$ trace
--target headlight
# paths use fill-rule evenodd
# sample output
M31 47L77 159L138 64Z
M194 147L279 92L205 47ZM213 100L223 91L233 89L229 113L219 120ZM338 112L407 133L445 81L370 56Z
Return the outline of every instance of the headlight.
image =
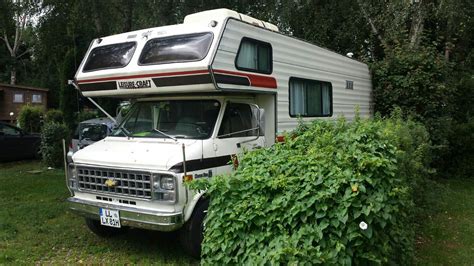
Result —
M158 174L154 174L153 177L153 197L155 200L164 201L175 202L176 198L176 190L175 179L173 176Z
M73 152L71 150L69 152L68 150L66 157L67 159L67 163L73 163L72 156L73 156Z
M174 179L172 177L168 177L164 176L165 177L161 177L160 187L163 189L168 190L174 190L175 186L174 183Z

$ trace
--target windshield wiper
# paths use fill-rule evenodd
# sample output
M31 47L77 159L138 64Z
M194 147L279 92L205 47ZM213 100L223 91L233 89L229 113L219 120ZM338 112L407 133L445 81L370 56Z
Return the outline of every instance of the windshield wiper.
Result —
M153 131L157 132L169 138L175 140L173 141L178 141L177 138L174 137L168 134L167 134L160 130L156 128L153 128Z

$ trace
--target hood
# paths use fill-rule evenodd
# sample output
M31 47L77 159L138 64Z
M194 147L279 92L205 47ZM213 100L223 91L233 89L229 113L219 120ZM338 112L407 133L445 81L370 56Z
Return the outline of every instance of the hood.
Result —
M182 145L185 144L186 160L199 159L202 155L202 147L201 140L189 140L181 139L177 141L169 139L132 138L128 139L124 137L108 137L104 139L86 147L80 150L73 155L73 160L75 164L83 164L108 167L116 167L133 169L162 170L167 170L174 165L183 161Z

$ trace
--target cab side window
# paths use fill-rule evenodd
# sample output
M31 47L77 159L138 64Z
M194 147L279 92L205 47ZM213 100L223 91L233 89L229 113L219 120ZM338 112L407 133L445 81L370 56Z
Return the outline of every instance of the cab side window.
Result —
M257 136L258 132L257 127L256 112L258 109L248 104L238 103L228 103L226 108L222 122L219 131L218 136L221 138L243 137L252 136Z

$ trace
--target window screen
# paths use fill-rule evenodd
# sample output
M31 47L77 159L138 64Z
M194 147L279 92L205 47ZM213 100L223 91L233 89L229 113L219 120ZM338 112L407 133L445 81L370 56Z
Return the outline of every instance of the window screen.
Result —
M332 85L328 82L295 78L290 78L289 86L290 102L290 116L295 117L295 116L310 117L317 117L332 116Z
M248 38L243 38L240 45L236 59L236 68L240 70L269 74L272 72L272 46L268 43Z
M114 68L118 68L125 67L130 61L133 55L136 48L136 42L128 42L126 43L122 43L102 46L94 48L91 52L83 68L83 71L92 71L96 70Z
M209 32L207 33L203 33L174 36L162 38L158 38L150 40L146 43L140 56L139 63L144 65L153 64L161 64L181 62L198 61L203 59L207 54L213 38L213 34Z
M347 80L346 81L346 89L348 89L353 90L354 88L354 86L353 81Z

